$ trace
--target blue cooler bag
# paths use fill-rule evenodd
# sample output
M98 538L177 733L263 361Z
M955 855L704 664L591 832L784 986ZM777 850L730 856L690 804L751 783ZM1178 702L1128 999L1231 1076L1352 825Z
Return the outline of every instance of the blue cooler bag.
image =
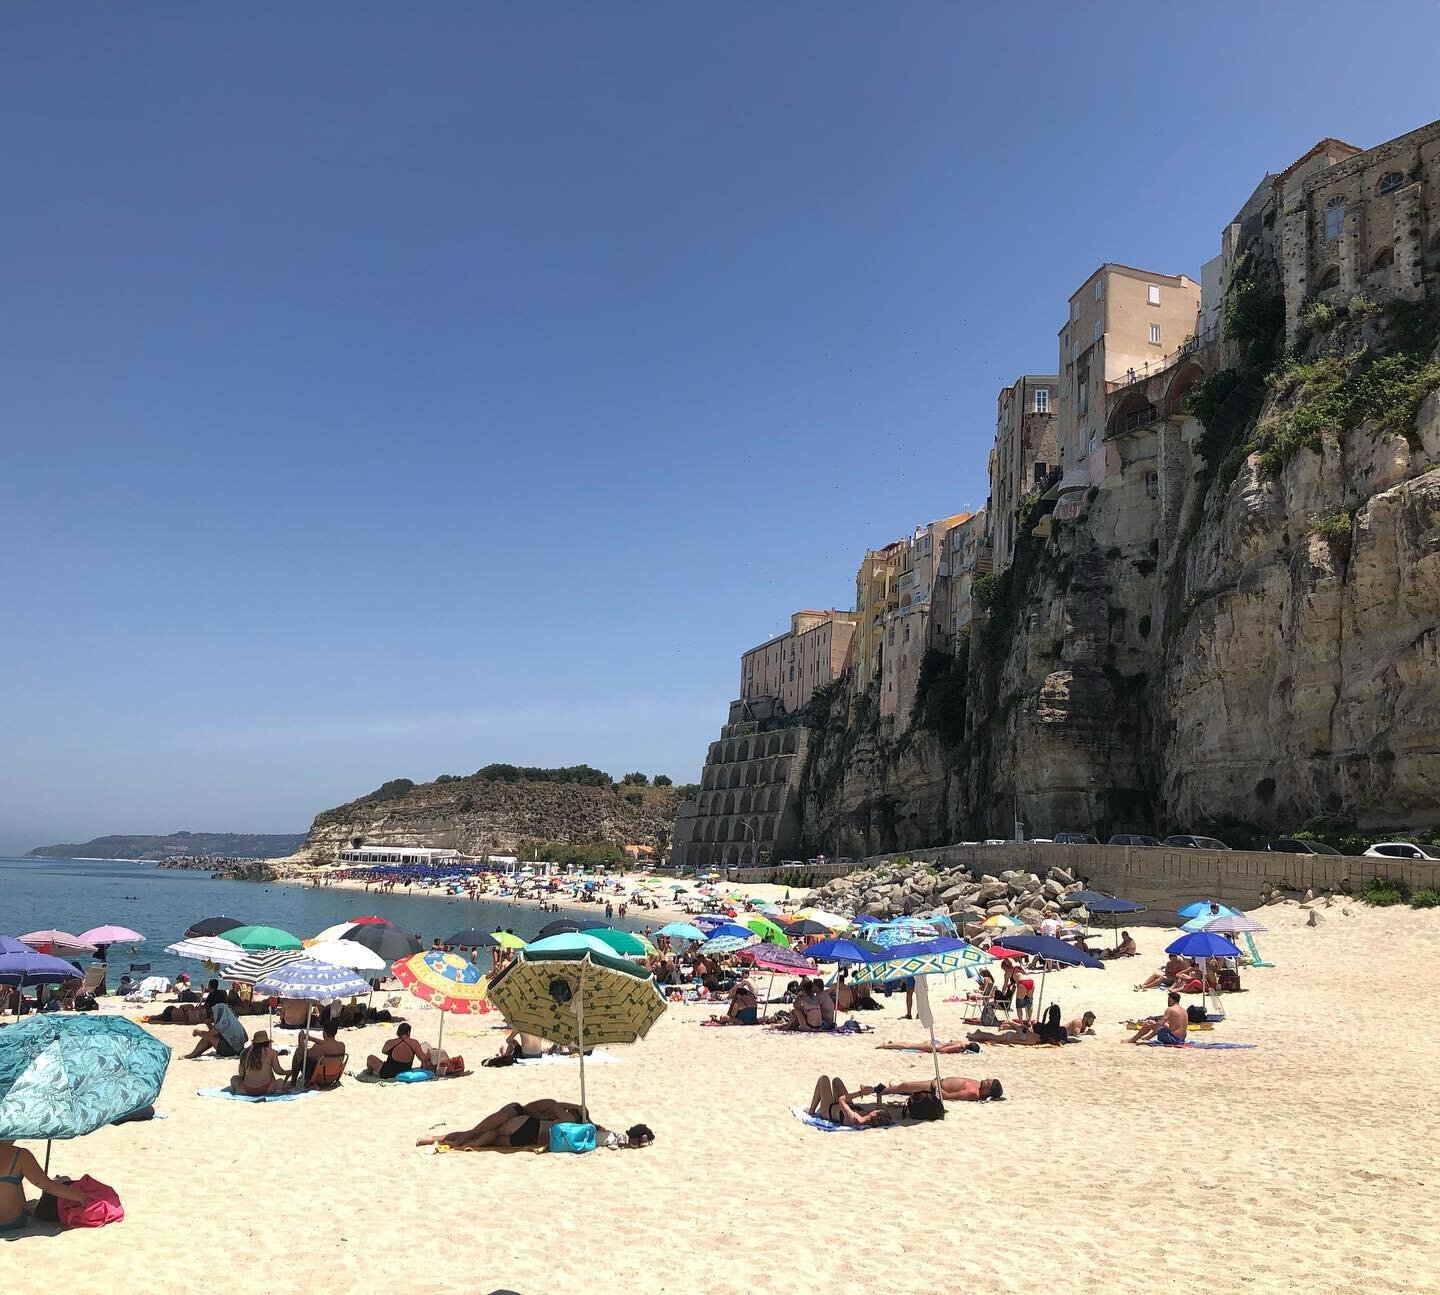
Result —
M584 1153L596 1150L596 1130L594 1125L589 1123L554 1123L550 1129L549 1144L549 1152Z

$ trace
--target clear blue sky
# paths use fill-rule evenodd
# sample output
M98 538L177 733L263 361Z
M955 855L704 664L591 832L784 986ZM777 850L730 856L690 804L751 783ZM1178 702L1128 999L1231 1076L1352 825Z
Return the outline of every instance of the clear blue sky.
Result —
M7 558L0 590L0 849L114 831L303 830L314 812L401 774L418 780L496 760L643 769L693 779L735 687L739 651L779 629L794 607L850 604L859 554L934 516L982 504L996 387L1023 371L1050 371L1067 293L1103 259L1195 275L1254 183L1330 133L1368 147L1433 118L1437 8L1400 4L1390 16L1343 5L1136 6L802 3L199 5L7 5L0 17L0 266L0 525Z

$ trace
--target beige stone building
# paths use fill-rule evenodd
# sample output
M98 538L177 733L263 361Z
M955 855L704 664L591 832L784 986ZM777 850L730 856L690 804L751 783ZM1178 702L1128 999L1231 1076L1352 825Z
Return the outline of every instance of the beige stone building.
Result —
M1059 333L1060 385L1057 439L1062 477L1058 485L1057 518L1077 513L1085 491L1105 480L1106 456L1102 443L1106 429L1107 399L1111 392L1171 366L1177 354L1194 345L1199 327L1200 284L1184 275L1172 276L1107 262L1094 272L1069 299L1069 317Z
M953 649L961 635L970 628L974 613L972 592L974 577L991 572L994 564L994 552L987 538L992 532L987 512L983 509L949 529L945 543L945 556L937 581L934 620L944 627L949 648Z
M871 686L878 674L885 615L899 605L894 589L906 542L901 539L876 550L868 550L857 572L855 614L857 618L850 667L851 686L854 692L863 693Z
M1059 377L1051 375L1025 375L1001 390L997 398L996 436L989 458L990 495L987 514L995 570L1008 568L1013 553L1022 505L1039 492L1048 472L1058 464L1057 428Z
M740 700L747 701L765 698L779 698L786 713L793 714L805 706L815 689L826 686L839 677L845 666L857 618L851 611L830 610L803 610L792 614L790 629L741 655Z

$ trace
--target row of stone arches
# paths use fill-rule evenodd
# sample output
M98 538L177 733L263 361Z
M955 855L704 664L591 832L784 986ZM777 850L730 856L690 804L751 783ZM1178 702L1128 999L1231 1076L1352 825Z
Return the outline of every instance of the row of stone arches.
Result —
M752 812L779 812L783 806L785 787L782 782L765 787L744 787L738 790L727 790L701 793L698 800L698 808L701 816L718 815L748 814Z
M732 765L709 765L703 770L701 788L706 791L755 786L784 781L787 775L787 759L783 755L765 760Z
M798 749L798 733L793 729L732 739L723 739L711 745L708 763L717 764L727 764L759 759L786 754L795 754Z
M768 843L774 840L778 818L772 816L761 818L757 816L748 819L737 817L713 817L705 821L703 827L697 829L695 840L707 843L723 843L731 841Z
M726 845L701 844L691 847L686 856L686 862L700 868L723 867L758 866L761 862L759 848L751 844L739 845L733 843Z

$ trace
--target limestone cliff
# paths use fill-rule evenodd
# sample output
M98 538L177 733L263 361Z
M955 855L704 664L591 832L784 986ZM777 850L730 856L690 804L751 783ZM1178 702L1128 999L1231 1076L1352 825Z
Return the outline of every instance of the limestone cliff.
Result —
M1433 828L1440 819L1440 372L1435 309L1407 305L1381 310L1359 300L1337 310L1314 310L1300 344L1282 350L1271 312L1237 323L1225 341L1139 394L1152 420L1106 440L1116 468L1071 518L1036 504L1010 570L985 587L989 609L954 659L933 662L912 717L890 726L877 718L872 698L836 696L819 715L803 782L802 825L808 846L856 856L1011 833L1016 817L1036 836L1062 831L1201 831L1209 824L1231 843L1325 819L1375 831Z
M632 785L592 785L578 782L486 779L477 776L416 785L389 784L380 791L318 814L293 861L317 862L334 860L339 849L358 844L452 848L471 855L514 853L527 841L581 845L593 841L661 846L668 838L683 789Z

